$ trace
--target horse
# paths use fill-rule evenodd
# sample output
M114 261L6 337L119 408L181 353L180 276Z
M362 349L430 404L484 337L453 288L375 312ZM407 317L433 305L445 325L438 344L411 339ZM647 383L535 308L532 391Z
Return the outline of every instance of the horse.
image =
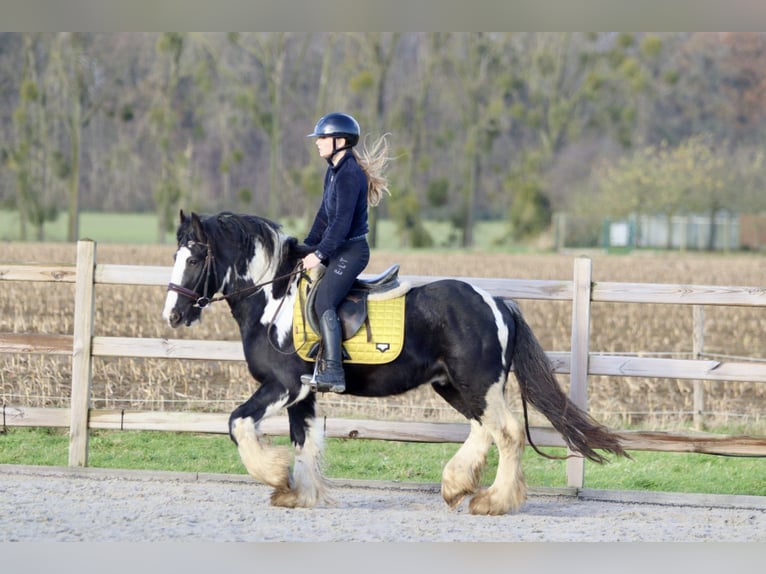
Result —
M411 288L405 295L403 348L395 360L380 365L346 364L346 394L363 397L381 397L401 394L426 384L469 421L469 435L442 470L441 496L453 510L468 496L470 514L497 515L518 511L525 501L527 491L521 463L525 442L524 427L511 412L504 393L512 371L520 389L528 439L527 402L544 415L561 435L571 451L600 464L608 460L598 451L627 457L619 437L571 402L559 385L548 358L515 302L496 297L460 279L442 279ZM322 468L323 432L316 418L316 394L300 378L313 372L313 363L298 356L291 332L302 259L310 249L282 231L280 224L263 217L224 211L212 215L184 214L182 209L176 235L178 245L162 316L172 328L196 323L209 303L226 300L239 327L247 368L259 385L253 395L230 413L227 430L248 473L257 481L273 487L270 500L273 506L310 508L333 501ZM270 445L259 428L261 421L286 409L291 446ZM499 459L494 480L489 487L480 487L491 444L495 443Z

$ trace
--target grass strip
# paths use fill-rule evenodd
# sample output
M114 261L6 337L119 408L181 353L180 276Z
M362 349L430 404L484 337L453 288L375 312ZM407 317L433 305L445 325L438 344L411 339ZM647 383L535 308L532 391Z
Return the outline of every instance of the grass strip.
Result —
M633 460L614 459L606 465L586 464L585 486L596 489L751 495L766 496L763 459L680 453L632 452ZM100 431L91 431L89 462L91 467L210 473L245 474L236 450L227 436L143 431ZM325 472L330 478L417 482L440 482L442 469L460 445L448 443L415 443L338 439L326 439ZM11 428L0 436L0 464L67 466L69 434L63 429ZM528 485L535 487L566 487L565 462L548 460L526 448L523 463ZM491 449L484 481L486 485L493 480L497 464L496 449ZM558 455L564 454L563 449L550 448L547 452ZM287 444L287 438L276 437L273 444Z

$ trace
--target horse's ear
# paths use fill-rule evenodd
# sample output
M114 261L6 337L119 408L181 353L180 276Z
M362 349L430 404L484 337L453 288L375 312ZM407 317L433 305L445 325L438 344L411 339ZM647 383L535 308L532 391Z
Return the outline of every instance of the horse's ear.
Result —
M200 217L196 213L192 212L191 216L192 228L193 228L198 241L202 243L206 243L206 234L203 227Z
M184 224L183 223L186 218L185 213L184 215L183 209L180 209L179 212L179 216L180 224Z

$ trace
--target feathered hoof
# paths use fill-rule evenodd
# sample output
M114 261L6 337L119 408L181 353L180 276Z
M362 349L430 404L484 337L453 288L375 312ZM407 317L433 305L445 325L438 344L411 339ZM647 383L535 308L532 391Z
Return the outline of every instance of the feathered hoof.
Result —
M316 504L316 500L310 501L293 489L287 488L276 488L271 495L271 503L273 506L290 508L313 508Z
M442 485L441 492L443 498L450 508L454 509L460 505L467 495L473 494L473 491L462 489L455 490L449 489Z
M273 506L290 508L313 508L320 504L336 504L333 499L327 492L325 485L319 485L315 488L302 488L299 486L294 485L287 487L278 487L273 490L271 497L271 503Z
M286 447L277 447L263 448L258 441L242 441L238 446L240 457L249 474L256 480L279 490L284 489L289 489L290 473L290 468L292 461L292 454Z
M477 465L468 473L458 473L451 470L453 468L448 465L443 474L441 486L441 495L450 508L456 508L463 501L466 496L472 495L478 490L480 481L481 467Z
M469 513L476 515L501 515L518 511L525 501L526 497L525 489L510 496L506 495L502 496L495 490L490 488L481 490L470 500L469 507Z

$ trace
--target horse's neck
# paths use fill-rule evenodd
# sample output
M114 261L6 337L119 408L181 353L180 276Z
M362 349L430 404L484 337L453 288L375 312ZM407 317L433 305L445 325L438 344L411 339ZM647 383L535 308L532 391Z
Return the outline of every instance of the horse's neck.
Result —
M287 339L291 332L292 328L293 306L298 293L297 277L291 279L287 290L283 297L275 297L273 293L274 285L268 284L251 296L230 299L229 303L232 314L239 325L243 337L256 335L263 330L269 328L271 336L276 336L280 346L287 343ZM250 281L249 285L254 285Z
M252 335L261 327L274 326L281 332L291 330L293 302L297 293L297 276L288 276L295 271L298 261L284 259L282 255L287 238L281 234L277 234L271 256L262 241L257 241L254 256L247 263L247 272L243 275L237 273L236 266L229 267L227 285L224 289L230 293L251 289L263 285L255 293L245 297L232 296L229 300L232 314L239 324L243 335ZM287 336L280 334L280 340Z

